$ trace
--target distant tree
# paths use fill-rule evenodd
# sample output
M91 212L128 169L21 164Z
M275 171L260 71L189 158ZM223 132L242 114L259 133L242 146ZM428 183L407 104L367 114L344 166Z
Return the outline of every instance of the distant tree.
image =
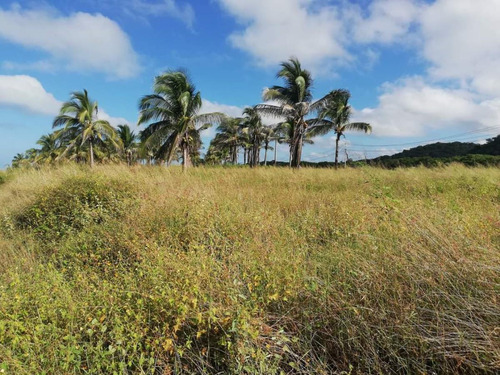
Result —
M36 143L42 147L38 151L35 160L38 163L52 163L58 158L62 151L61 143L61 139L58 132L54 132L49 134L41 136L39 140Z
M138 138L136 134L130 129L129 125L118 125L118 134L122 142L123 146L123 151L126 158L127 163L130 167L137 154L138 148L138 144L137 142Z
M225 116L221 113L199 114L202 104L202 99L200 94L184 72L180 71L170 71L155 78L153 89L154 93L143 97L139 105L140 115L138 124L150 123L141 133L141 138L146 146L153 146L155 150L155 158L165 160L170 163L180 148L182 156L183 171L192 164L190 157L194 144L190 139L190 135L194 130L201 131L204 125L215 122L220 123Z
M60 132L60 136L68 141L65 151L59 157L63 156L78 145L82 146L87 144L90 164L92 168L94 165L94 146L99 142L109 141L116 150L120 150L122 146L121 141L117 134L116 130L110 125L108 121L98 119L98 103L89 98L87 90L81 92L76 92L72 93L70 101L64 102L60 110L60 114L55 119L53 123L53 128L63 127Z
M212 154L216 150L222 151L226 151L230 157L229 162L233 164L237 164L238 160L238 150L242 144L241 129L240 125L242 120L241 118L236 118L226 117L220 124L217 128L217 134L214 140Z
M266 115L282 119L289 123L289 126L293 133L290 140L290 158L292 167L299 168L301 160L302 150L305 135L308 129L309 123L306 119L307 116L317 111L328 97L324 97L316 102L312 101L311 87L313 82L310 72L302 68L299 59L292 58L287 61L281 63L281 69L276 76L284 80L284 86L274 86L264 91L263 96L263 100L268 101L276 101L279 105L269 104L260 104L256 106L257 110Z
M488 139L484 145L478 145L471 150L471 153L483 154L494 155L500 155L500 135L496 135L498 136Z
M334 131L336 135L335 148L335 168L338 169L338 149L339 141L346 131L358 131L367 133L371 132L372 128L368 123L360 122L349 123L352 112L351 106L348 103L350 96L349 91L340 89L332 91L326 96L326 100L322 102L318 119L312 120L310 131L312 135L324 135L330 131Z
M249 164L252 168L258 165L260 161L260 150L262 142L264 138L264 126L261 117L259 113L255 107L246 107L243 112L243 118L241 126L244 132L248 134L249 141L250 147L249 160Z

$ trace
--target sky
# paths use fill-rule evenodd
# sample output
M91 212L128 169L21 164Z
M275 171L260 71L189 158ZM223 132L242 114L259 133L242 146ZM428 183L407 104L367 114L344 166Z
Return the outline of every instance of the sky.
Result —
M35 146L39 137L52 131L52 120L72 92L87 89L91 98L99 102L100 116L114 125L126 123L137 130L138 102L141 96L151 93L154 77L168 70L186 69L203 98L203 112L221 111L239 117L243 108L260 103L264 88L281 83L276 77L280 62L296 56L314 77L313 94L315 100L338 88L351 90L352 121L365 121L373 126L371 135L349 133L342 140L340 155L355 158L374 157L434 141L482 141L500 133L500 0L135 0L17 0L0 0L0 169L9 164L15 154ZM333 160L334 150L333 133L315 139L315 144L304 148L303 159L312 161ZM212 128L203 133L205 151L216 130ZM279 159L289 160L286 144L277 148Z

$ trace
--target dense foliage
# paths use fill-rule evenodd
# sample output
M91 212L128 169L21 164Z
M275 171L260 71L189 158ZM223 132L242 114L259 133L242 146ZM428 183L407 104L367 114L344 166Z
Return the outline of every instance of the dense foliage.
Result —
M350 107L347 103L351 94L346 90L334 90L319 100L312 102L312 78L310 72L302 68L299 60L292 58L282 64L277 76L285 82L285 86L274 86L264 92L263 98L266 103L244 109L241 118L230 118L221 113L201 113L202 105L201 94L184 71L168 71L155 78L152 94L146 95L140 99L138 125L147 125L137 137L128 125L119 125L116 130L106 121L99 118L98 103L90 99L87 91L72 93L71 99L63 104L53 124L55 128L63 127L53 133L42 136L37 144L41 146L16 155L11 163L13 167L53 164L69 160L94 165L94 161L110 163L125 162L130 166L134 163L153 164L169 164L174 160L182 160L183 168L200 164L201 132L214 125L218 125L217 132L208 149L205 162L209 164L238 164L238 151L243 150L244 157L243 164L259 166L262 147L264 151L264 165L268 162L268 151L274 150L274 164L277 156L276 151L278 142L289 144L291 167L300 167L303 144L310 143L313 136L333 131L337 134L336 150L338 156L338 140L345 130L361 130L367 132L371 130L370 124L349 124ZM277 120L276 124L264 126L261 115L267 115ZM320 121L336 125L318 127ZM269 100L280 104L268 104Z
M479 144L468 142L455 142L443 143L439 142L421 146L419 146L388 156L384 156L374 159L377 160L398 159L405 158L422 157L443 158L447 158L472 154L500 155L500 135L496 137L489 139L483 144Z

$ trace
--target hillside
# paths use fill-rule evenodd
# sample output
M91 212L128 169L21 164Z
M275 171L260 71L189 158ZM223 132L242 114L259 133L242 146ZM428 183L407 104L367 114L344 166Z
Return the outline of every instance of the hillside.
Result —
M415 147L403 151L389 156L383 156L373 159L376 160L396 159L407 158L427 157L438 158L447 158L471 154L494 155L500 155L500 135L487 140L485 144L481 145L469 142L451 142L443 143L439 142Z
M472 152L478 145L474 143L465 143L459 142L443 143L440 142L436 143L420 146L408 149L390 156L391 159L403 158L408 157L447 157L460 156L468 154Z
M241 168L195 168L183 174L180 168L101 166L91 169L73 166L36 170L15 170L4 173L0 185L0 368L7 374L203 374L339 374L386 373L493 374L500 370L500 349L498 287L500 283L500 168L468 168L455 165L437 169L416 168L394 171L367 167L334 171L329 169Z

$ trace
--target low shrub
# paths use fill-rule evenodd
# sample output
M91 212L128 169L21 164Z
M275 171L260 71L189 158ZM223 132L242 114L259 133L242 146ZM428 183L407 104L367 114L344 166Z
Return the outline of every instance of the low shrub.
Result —
M60 238L69 232L78 231L92 224L100 224L109 218L116 218L123 214L127 204L131 201L133 190L130 185L122 181L105 179L101 177L85 176L87 177L71 177L54 187L46 189L39 194L36 199L16 216L15 221L18 227L31 230L49 239Z

